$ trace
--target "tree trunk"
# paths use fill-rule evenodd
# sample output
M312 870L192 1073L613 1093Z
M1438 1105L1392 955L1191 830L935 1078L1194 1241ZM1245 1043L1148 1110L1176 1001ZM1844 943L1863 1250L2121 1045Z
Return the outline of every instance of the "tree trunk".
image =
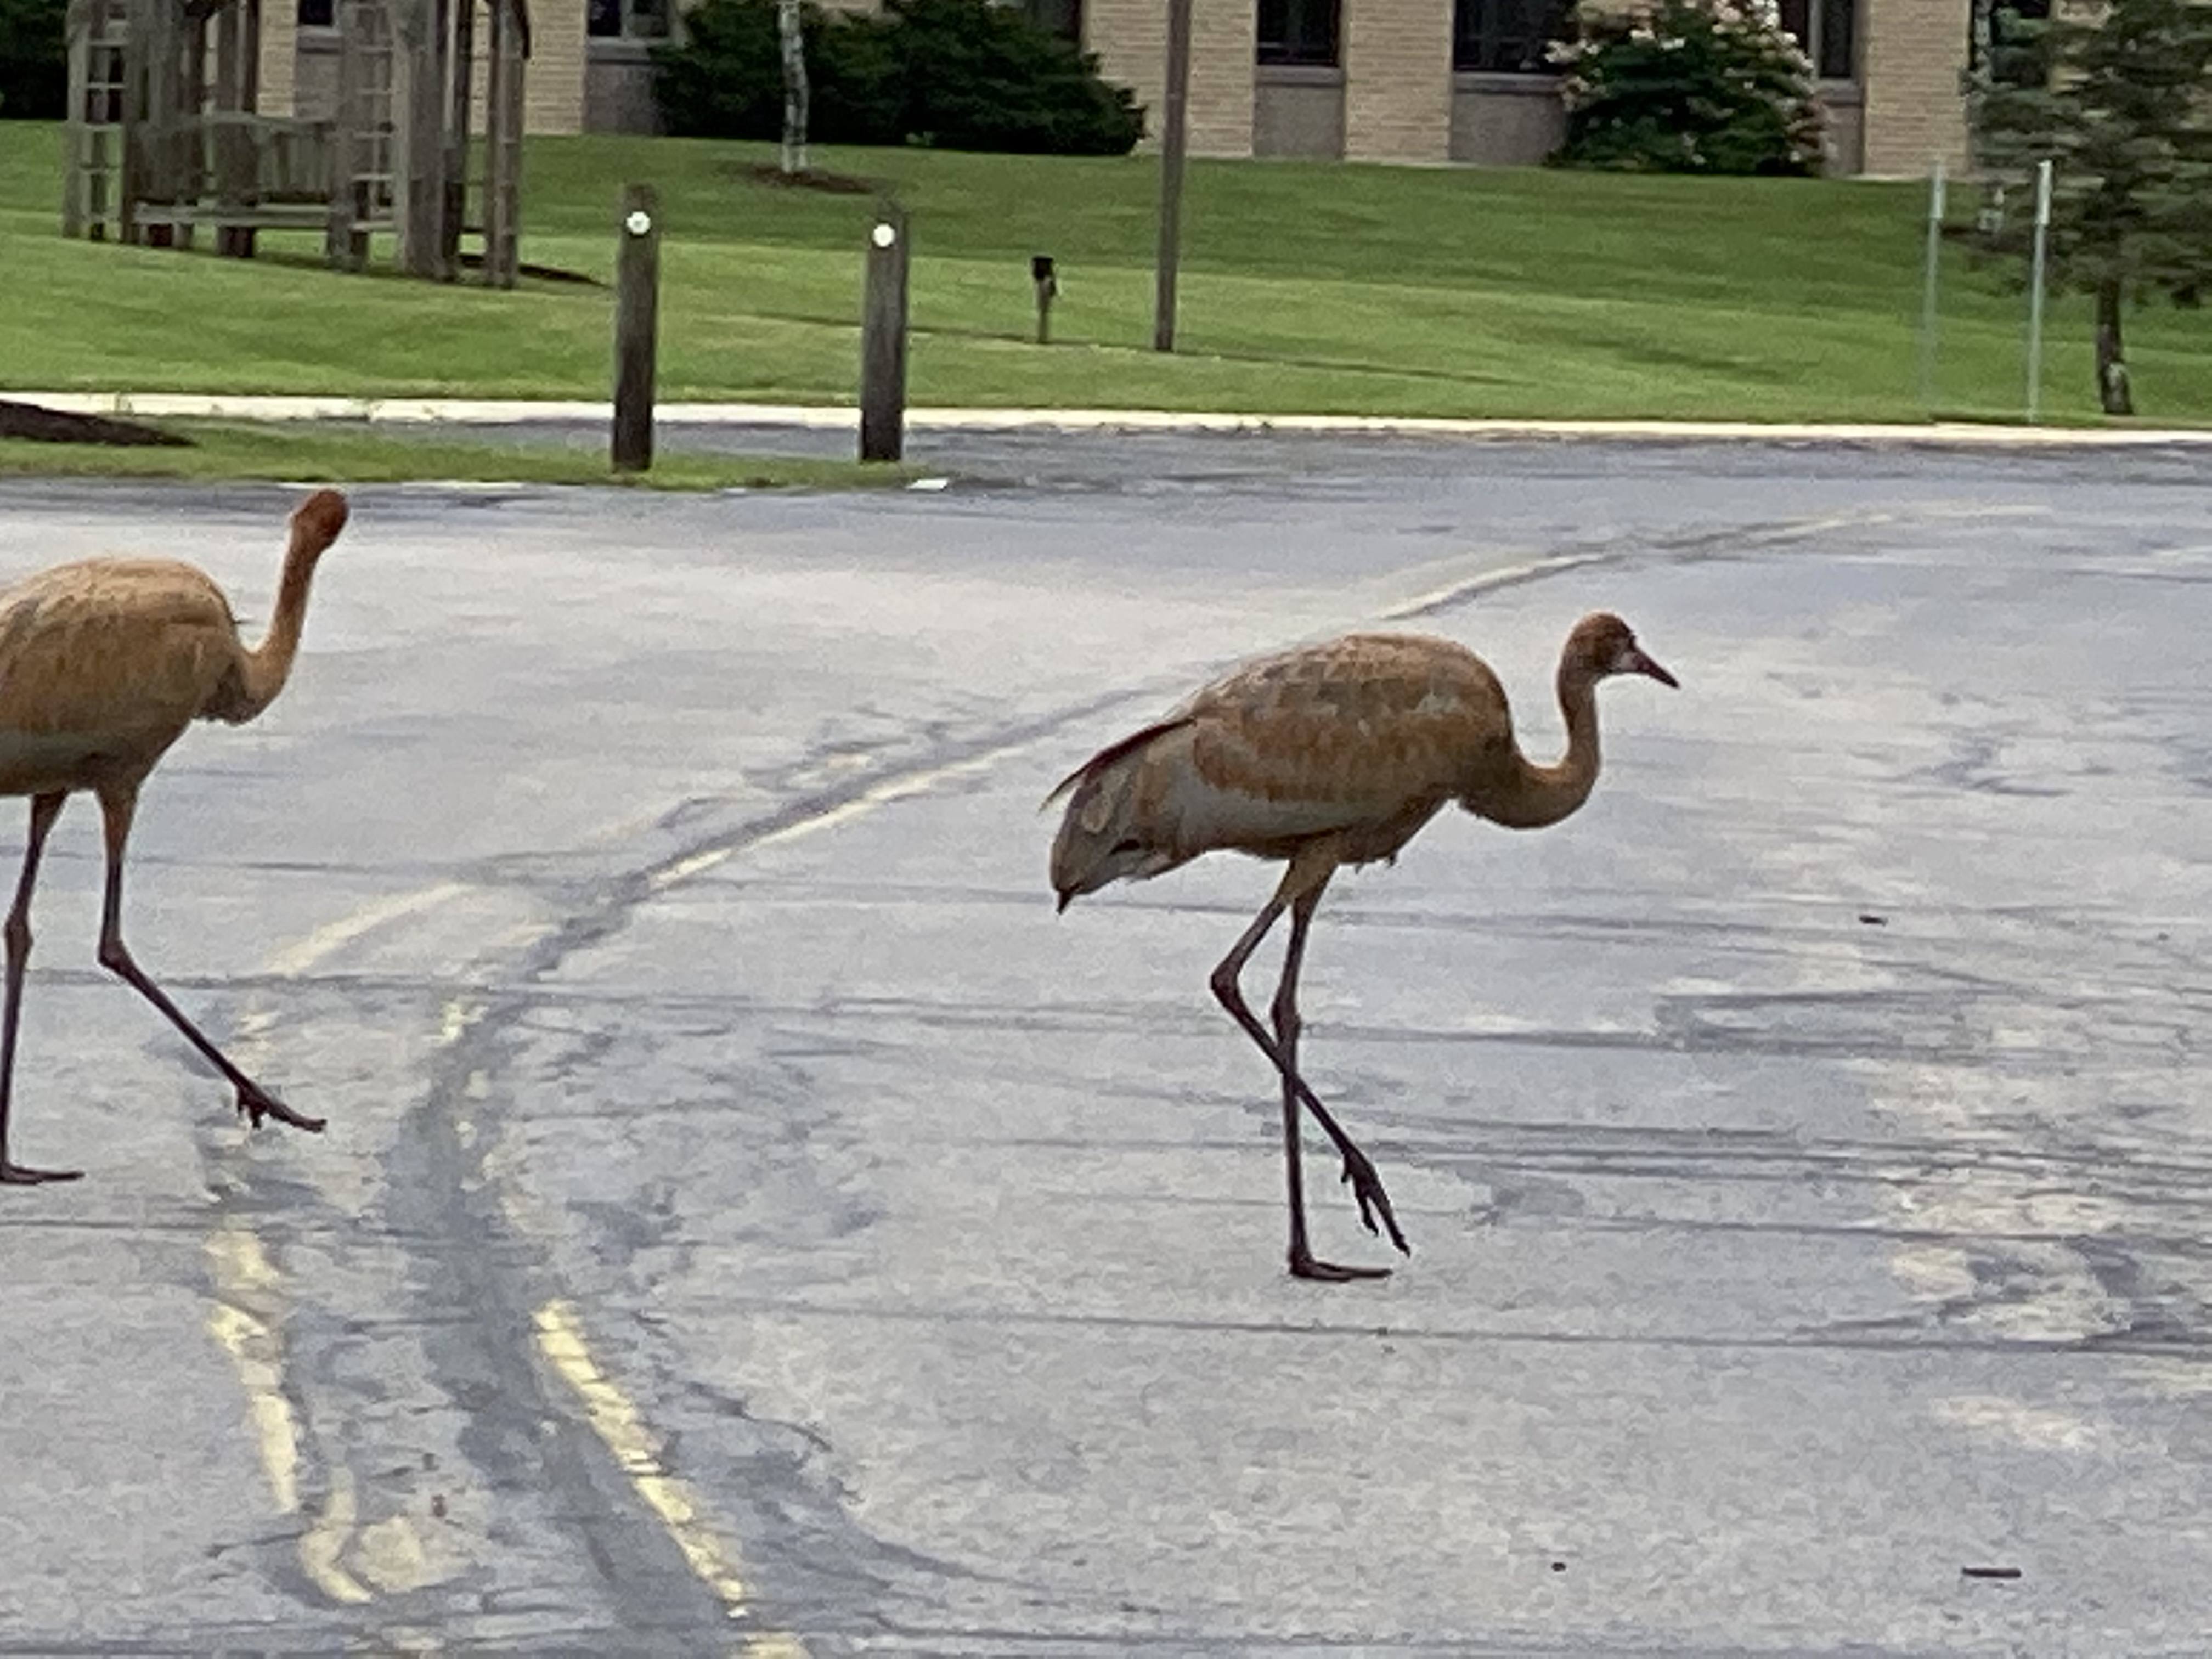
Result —
M2100 284L2096 295L2095 358L2098 381L2102 410L2108 416L2133 416L2134 411L2122 339L2122 288L2118 279L2107 279Z
M807 171L808 82L804 52L804 41L799 0L779 0L778 19L785 92L785 102L781 170L787 176Z

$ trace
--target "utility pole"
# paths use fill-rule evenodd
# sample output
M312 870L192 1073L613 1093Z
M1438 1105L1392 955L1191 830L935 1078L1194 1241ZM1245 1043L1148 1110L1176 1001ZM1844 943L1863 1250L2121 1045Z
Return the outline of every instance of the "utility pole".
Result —
M1156 275L1155 350L1171 353L1175 349L1177 271L1179 261L1180 218L1187 139L1187 113L1192 31L1192 0L1169 1L1158 243Z

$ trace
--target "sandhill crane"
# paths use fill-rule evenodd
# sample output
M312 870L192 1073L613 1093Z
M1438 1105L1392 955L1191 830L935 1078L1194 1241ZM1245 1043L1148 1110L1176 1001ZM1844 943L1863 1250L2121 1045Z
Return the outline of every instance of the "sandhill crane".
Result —
M28 916L45 842L69 793L90 789L102 807L106 866L99 960L149 1000L236 1089L238 1109L257 1127L265 1115L303 1130L321 1131L324 1122L295 1112L240 1072L136 964L122 938L120 914L125 848L141 785L195 718L241 723L256 718L283 690L297 652L313 570L348 520L344 496L326 489L314 493L293 513L276 602L261 645L246 647L224 593L203 570L177 561L95 559L54 567L0 592L0 793L30 797L29 824L20 880L5 922L5 998L0 1012L0 1185L71 1180L82 1172L28 1169L9 1159L7 1135L21 991L32 939Z
M1050 875L1062 911L1075 898L1119 879L1146 880L1218 848L1288 862L1277 890L1211 976L1212 993L1279 1073L1290 1212L1289 1270L1296 1277L1334 1281L1387 1276L1389 1269L1343 1267L1314 1259L1308 1243L1300 1164L1299 1107L1310 1110L1338 1151L1368 1231L1378 1218L1401 1254L1411 1254L1375 1168L1307 1085L1298 1069L1297 988L1310 919L1338 866L1392 859L1448 801L1509 829L1537 829L1562 821L1586 800L1601 769L1595 685L1607 676L1638 673L1675 687L1675 678L1644 653L1619 617L1596 612L1570 631L1555 680L1569 745L1556 765L1536 766L1521 754L1501 683L1481 659L1455 641L1419 635L1358 634L1254 660L1205 688L1165 719L1104 749L1057 787L1046 805L1073 792L1053 847ZM1238 983L1246 962L1286 908L1291 929L1272 1009L1273 1038L1245 1003Z

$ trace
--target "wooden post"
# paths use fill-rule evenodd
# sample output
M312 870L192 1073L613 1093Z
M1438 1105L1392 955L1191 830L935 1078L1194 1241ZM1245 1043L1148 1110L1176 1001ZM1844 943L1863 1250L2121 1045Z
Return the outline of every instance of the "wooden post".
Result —
M246 40L245 8L241 3L227 6L215 17L216 72L214 110L201 118L207 122L215 172L215 193L219 213L224 216L259 204L258 137L245 117L250 110L246 78ZM216 252L229 257L252 258L255 250L255 233L251 228L220 222L216 233Z
M616 368L611 465L617 471L641 471L648 469L652 460L656 341L659 228L656 191L650 185L629 184L623 188L618 246L616 308Z
M362 96L361 58L363 44L356 0L337 0L332 17L338 32L337 76L331 138L329 206L325 227L325 263L334 268L359 272L366 264L366 240L355 228L366 216L356 185L362 174L361 138L356 126Z
M94 131L87 135L89 172L85 193L88 216L87 234L88 240L105 240L114 205L112 197L112 182L118 175L112 154L121 137L104 131Z
M1180 217L1187 140L1187 116L1192 34L1192 0L1168 0L1169 7L1158 258L1156 264L1155 350L1171 353L1175 349L1180 234Z
M197 208L212 197L213 150L210 129L202 118L206 102L205 71L208 54L208 16L181 18L172 38L172 71L177 77L168 116L173 137L167 146L173 182L163 199ZM190 217L172 224L173 246L191 250L197 243L197 224Z
M435 278L452 275L444 256L442 232L446 210L444 127L447 115L448 19L444 0L392 0L392 177L400 268L409 275Z
M477 0L459 0L440 23L450 31L448 63L449 104L445 120L441 254L446 276L459 275L462 240L466 221L471 117L474 56L473 20Z
M519 261L519 179L521 155L520 137L523 103L523 52L526 46L517 15L508 9L516 0L494 0L490 11L490 39L486 118L486 180L484 196L484 234L487 282L495 288L510 289L516 285Z
M90 76L93 37L100 32L101 8L78 9L67 37L69 104L64 137L65 154L62 227L63 236L79 239L86 234L91 135L88 129L95 118L91 106Z
M1049 343L1049 315L1051 305L1057 294L1056 273L1054 261L1051 256L1040 254L1031 257L1031 272L1036 295L1036 343L1042 345Z
M881 203L869 234L864 295L859 457L863 461L897 461L902 455L908 316L908 234L905 211L891 203Z

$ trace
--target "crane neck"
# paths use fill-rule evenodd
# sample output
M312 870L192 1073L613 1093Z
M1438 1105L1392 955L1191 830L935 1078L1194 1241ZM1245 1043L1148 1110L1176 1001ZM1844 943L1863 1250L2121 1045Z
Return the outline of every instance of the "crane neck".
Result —
M1534 763L1515 749L1515 778L1496 799L1485 799L1480 815L1507 828L1537 829L1557 823L1579 809L1591 794L1601 767L1595 680L1584 672L1573 672L1564 663L1557 678L1557 695L1567 735L1567 745L1562 758L1548 766Z
M284 688L297 655L316 562L322 549L296 524L283 562L277 596L267 630L259 644L245 653L244 695L236 719L241 722L258 716Z

